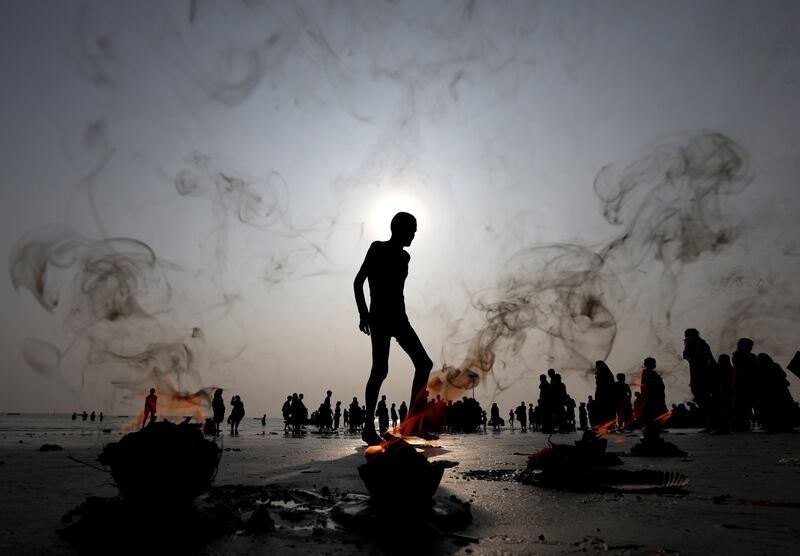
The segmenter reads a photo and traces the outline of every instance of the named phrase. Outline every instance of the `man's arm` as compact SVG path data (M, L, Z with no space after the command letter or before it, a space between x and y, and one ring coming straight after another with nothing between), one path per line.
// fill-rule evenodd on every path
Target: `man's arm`
M361 331L368 335L370 334L369 323L369 313L364 294L363 286L368 276L369 262L374 249L371 245L357 274L354 281L354 291L360 319L359 328Z

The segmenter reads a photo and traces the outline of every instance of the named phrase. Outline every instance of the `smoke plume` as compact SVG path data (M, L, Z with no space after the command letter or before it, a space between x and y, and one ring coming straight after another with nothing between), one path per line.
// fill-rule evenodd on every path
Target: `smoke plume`
M429 389L451 400L465 390L493 376L497 366L523 368L530 363L518 359L525 345L532 342L537 364L572 370L590 370L594 361L608 358L614 348L621 316L646 310L637 294L643 291L651 299L659 300L649 323L656 350L668 342L673 307L678 293L679 279L686 265L699 261L728 247L743 233L736 214L726 207L725 198L737 195L750 183L744 151L736 142L721 133L705 132L675 144L660 144L630 162L613 163L601 169L593 184L606 222L623 230L599 248L575 244L552 244L533 247L517 253L508 261L494 301L479 300L474 305L484 316L483 325L473 337L461 366L444 368L432 377ZM655 269L662 274L655 291L646 288L640 275Z

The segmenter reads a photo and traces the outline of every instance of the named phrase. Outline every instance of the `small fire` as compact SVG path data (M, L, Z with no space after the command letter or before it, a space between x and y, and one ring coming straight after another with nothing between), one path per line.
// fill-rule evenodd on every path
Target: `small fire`
M177 417L183 419L188 417L193 421L201 424L205 422L203 407L210 406L211 396L215 388L204 388L195 392L179 391L165 381L160 381L155 393L158 397L156 418L160 419L166 417ZM144 409L139 411L135 421L124 423L121 427L123 431L130 431L142 428L145 414ZM144 391L141 396L141 400L144 401L146 394Z
M618 430L618 423L616 418L605 423L598 425L593 428L598 437L602 437L606 436L612 432Z
M438 402L435 400L428 400L428 390L422 390L411 405L408 414L401 424L395 428L395 432L402 437L407 437L414 436L424 438L430 435L431 431L439 431L444 423L444 416L446 404Z
M668 420L672 413L672 411L667 411L667 412L653 419L649 424L656 423L660 424L664 423Z

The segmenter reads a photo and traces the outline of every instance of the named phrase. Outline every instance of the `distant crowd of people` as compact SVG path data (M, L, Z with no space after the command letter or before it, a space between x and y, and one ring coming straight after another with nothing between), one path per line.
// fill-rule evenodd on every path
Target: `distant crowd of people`
M665 385L653 357L645 358L638 374L638 391L633 391L624 373L613 373L603 360L595 362L595 392L578 405L569 394L560 374L552 368L540 376L536 404L523 402L507 412L507 420L503 418L497 403L492 403L489 416L473 397L444 401L438 396L428 400L419 411L425 416L425 429L429 432L475 432L506 427L548 433L565 433L592 428L601 428L607 431L636 429L656 422L673 427L695 427L718 431L745 430L758 426L767 430L789 430L800 424L800 405L792 399L785 372L767 353L753 354L753 340L741 338L732 356L724 354L715 359L709 347L695 328L685 331L683 358L688 362L692 400L667 407ZM389 406L385 395L378 401L374 416L355 397L344 411L339 400L333 408L330 389L318 409L309 415L302 402L303 394L288 395L283 407L285 430L297 433L307 426L318 427L320 431L338 430L342 416L344 429L354 433L361 431L369 420L377 419L379 432L384 433L405 420L408 411L405 401ZM787 367L795 373L800 373L800 352Z
M93 411L89 414L85 410L81 413L73 412L71 416L71 421L76 421L80 416L83 422L88 419L93 422L99 419L100 423L104 420L104 415L102 411L99 414Z
M603 360L595 362L595 391L578 405L569 394L560 374L552 368L539 376L537 403L523 401L507 413L508 420L503 419L497 403L492 403L488 415L475 398L466 396L458 400L444 400L438 395L429 399L425 390L416 410L427 432L467 433L507 428L548 433L568 433L576 430L601 429L606 431L635 429L656 422L672 427L697 427L715 431L748 430L754 427L772 431L787 431L800 424L800 405L792 399L785 371L766 353L753 354L754 342L747 338L740 339L732 355L722 354L715 358L708 344L696 329L686 329L683 356L688 364L692 400L667 407L665 386L652 356L644 359L636 385L639 391L632 391L624 373L614 374ZM390 404L382 395L372 416L355 396L346 408L341 401L334 402L329 389L318 408L309 414L302 392L288 395L281 409L286 434L301 434L310 426L324 432L344 430L357 435L378 421L377 430L382 434L393 430L407 419L409 411L405 401ZM222 389L216 389L211 404L213 417L207 420L205 433L219 435L227 413ZM233 395L227 419L231 435L238 435L240 424L246 413L240 395ZM142 426L155 419L157 404L155 390L151 389L145 401ZM800 375L800 351L786 368ZM72 419L95 420L98 414L72 413ZM266 426L265 414L260 420Z

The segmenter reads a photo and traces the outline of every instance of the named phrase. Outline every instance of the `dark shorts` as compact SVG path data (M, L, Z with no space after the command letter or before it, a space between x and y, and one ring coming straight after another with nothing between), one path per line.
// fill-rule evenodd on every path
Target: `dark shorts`
M372 347L373 365L388 365L388 360L391 337L395 338L400 346L409 356L416 367L423 367L431 364L430 359L416 333L406 317L389 320L370 317L370 335Z

